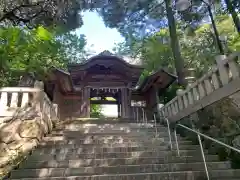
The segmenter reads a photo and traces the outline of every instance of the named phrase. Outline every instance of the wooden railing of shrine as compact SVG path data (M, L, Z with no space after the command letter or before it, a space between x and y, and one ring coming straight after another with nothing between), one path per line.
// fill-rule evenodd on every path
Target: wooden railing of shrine
M45 115L50 119L58 119L58 109L57 104L53 104L49 99L45 92L41 89L39 88L17 87L6 87L0 89L0 117L12 117L20 115L22 115L28 111L33 109L39 112L43 115Z
M161 112L168 118L170 122L174 122L179 120L209 105L233 94L240 91L240 57L239 53L234 53L227 57L221 56L216 57L216 65L213 65L210 71L190 85L184 90L178 91L177 96L161 108Z

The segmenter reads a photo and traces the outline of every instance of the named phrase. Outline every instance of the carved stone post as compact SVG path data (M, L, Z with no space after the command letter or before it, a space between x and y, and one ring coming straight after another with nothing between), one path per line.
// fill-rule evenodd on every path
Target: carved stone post
M57 105L56 108L57 106L57 115L60 120L61 120L63 114L64 117L64 113L63 108L64 108L63 103L64 99L63 101L63 96L60 91L58 84L56 84L53 91L53 103Z
M217 66L219 70L220 78L223 85L228 84L229 79L227 78L229 77L227 69L225 67L225 62L227 61L226 56L227 55L219 55L215 57L217 65Z
M34 88L36 88L40 90L40 91L33 95L33 104L35 104L36 110L41 111L42 111L44 107L43 106L44 90L44 83L41 81L35 81L34 86Z
M188 84L188 86L192 86L190 85L193 84L195 81L196 80L195 75L195 68L189 68L185 70L186 73L186 77L185 78Z

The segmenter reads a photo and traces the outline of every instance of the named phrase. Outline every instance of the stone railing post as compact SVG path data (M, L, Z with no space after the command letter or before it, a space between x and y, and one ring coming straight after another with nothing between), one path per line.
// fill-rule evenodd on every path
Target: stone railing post
M217 66L219 70L220 78L222 82L222 85L228 84L229 80L229 77L227 69L226 70L225 65L227 61L226 55L219 55L215 57Z
M36 109L36 110L41 111L43 111L44 105L44 85L42 81L35 81L34 86L34 88L36 88L40 90L40 91L35 93L33 99Z

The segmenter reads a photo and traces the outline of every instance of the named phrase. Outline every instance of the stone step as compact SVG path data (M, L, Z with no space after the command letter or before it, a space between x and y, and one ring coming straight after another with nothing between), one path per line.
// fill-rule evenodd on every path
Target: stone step
M61 141L43 142L39 143L38 147L41 148L55 148L59 146L60 148L60 146L64 148L74 148L85 147L94 148L98 148L103 147L101 148L107 147L105 148L116 147L132 147L149 146L149 147L156 146L156 147L163 146L168 146L168 142L164 142L164 139L162 142L154 143L149 142L145 143L126 143L122 144L118 143L114 144L81 144L80 142L74 141Z
M63 136L69 138L81 137L90 136L100 136L99 138L107 137L110 138L128 137L134 136L132 137L138 137L144 135L148 135L150 139L151 138L155 138L156 134L155 132L149 132L145 131L137 132L132 132L128 133L122 132L121 133L117 132L109 133L105 132L99 133L82 133L78 131L54 131L49 135L48 135L49 137L54 136ZM157 137L167 137L170 135L166 132L158 132L157 135ZM171 132L172 137L174 136L173 132L172 134ZM178 137L180 137L179 134Z
M84 139L74 138L70 138L63 136L55 136L51 135L53 136L48 136L43 138L43 142L59 141L63 141L67 140L72 141L70 140L77 142L75 143L88 144L100 144L117 143L127 143L142 142L157 143L162 141L164 139L162 138L141 138L134 138L112 137L106 137L108 138L102 137L93 137L89 136L88 138ZM180 140L179 143L182 144L192 144L192 142L190 141L186 141ZM173 140L174 142L174 139Z
M76 131L82 134L87 134L85 133L92 134L100 134L104 133L109 134L121 134L128 133L128 134L135 133L139 133L143 132L148 133L154 133L156 132L154 128L144 129L120 129L122 128L118 129L99 129L95 128L93 129L89 129L83 128L82 130L80 129L74 128L71 129L63 128L67 131ZM167 135L168 131L166 129L164 130L158 130L159 133L166 133ZM55 131L57 132L57 128ZM61 131L61 129L58 130Z
M74 128L70 129L64 128L65 131L77 131L84 134L87 133L105 133L103 132L108 133L132 133L141 132L156 133L156 129L154 128L141 128L137 129L139 128L124 129L120 130L122 129L102 129L104 130L98 129L79 129L75 128L74 130ZM157 128L157 133L168 133L168 130L165 128ZM61 129L55 129L54 131L56 132L61 131L63 130Z
M62 144L55 144L55 146L40 146L35 150L36 152L41 154L46 153L44 154L52 153L56 153L63 152L61 153L72 152L79 152L77 153L90 152L92 153L97 152L131 152L138 151L151 150L156 151L169 150L168 144L157 144L143 143L117 144L79 144L72 142L73 143L66 144L62 143ZM179 149L182 150L194 150L199 149L199 145L179 145ZM176 146L174 144L173 146L173 150L176 150ZM58 148L58 145L62 146Z
M122 139L106 140L105 139L101 140L77 139L74 139L66 140L63 138L59 138L55 137L57 138L48 138L48 139L43 141L39 144L40 146L51 145L55 144L56 145L74 144L84 146L104 146L108 145L110 146L118 144L125 146L130 145L130 146L143 145L147 146L150 145L163 146L167 146L169 145L169 141L161 138L157 139L147 140L126 139ZM191 141L178 141L179 147L182 146L191 146L193 145ZM173 140L173 144L175 147L175 143Z
M158 133L159 132L168 132L168 128L164 127L159 127L159 125L156 129L155 126L151 127L126 127L128 126L123 127L119 126L120 127L107 127L107 128L99 126L100 127L91 127L83 126L81 127L73 125L74 126L69 127L59 128L55 128L54 132L55 131L63 131L61 130L70 131L78 131L82 133L85 132L85 133L87 132L94 133L95 131L100 132L109 132L107 133L116 132L131 132L148 131L153 131L155 132L157 128Z
M158 172L146 173L142 172L140 173L110 174L106 174L87 176L88 175L82 176L68 176L64 175L64 170L63 173L60 169L60 172L56 171L55 173L54 171L53 177L49 177L37 178L35 173L35 177L31 178L28 178L27 174L32 175L28 172L24 172L17 174L13 175L15 174L13 172L12 180L14 179L31 180L35 179L36 180L84 180L88 179L95 180L135 180L135 179L142 180L160 180L158 179L167 180L205 180L206 176L204 171L184 171L162 172ZM209 172L210 178L219 178L219 177L228 179L232 178L236 178L236 179L240 178L240 170L226 170L220 169L222 170L213 170ZM38 175L44 175L50 173L47 171L43 171ZM54 174L58 174L61 176L54 176ZM69 171L65 171L66 175ZM76 170L76 175L79 171Z
M130 137L128 136L138 137L146 134L148 135L155 136L155 131L140 131L142 130L136 131L131 131L127 132L123 131L117 131L115 130L111 132L104 131L94 132L88 132L90 131L83 132L76 130L60 130L58 131L54 131L50 134L59 135L57 136L62 135L66 137L73 137L90 136L104 136L102 137L109 136L117 136ZM168 132L158 132L158 137L164 136L169 136ZM173 132L172 135L173 137Z
M86 128L84 129L89 128L126 128L137 129L141 128L142 129L155 128L155 124L146 124L128 123L124 123L118 124L120 123L116 123L110 124L112 123L102 124L95 124L97 123L92 124L84 123L86 124L70 123L72 124L67 124L60 126L61 130L64 126L64 128L70 128L68 129L74 128L72 129L79 128L81 129ZM159 129L167 129L167 127L157 124L156 128L157 127Z
M134 158L120 158L98 159L80 159L68 160L58 161L54 160L38 161L31 161L27 160L23 162L20 166L20 168L26 168L30 169L41 168L68 168L66 167L73 168L83 167L94 166L109 166L126 165L130 165L149 164L153 164L174 163L185 163L202 162L202 157L200 156L178 156L180 157L169 156L165 155L167 156L157 158L155 157L150 157L146 158L142 157L138 158L132 157ZM216 155L206 155L206 161L209 162L218 162L218 156Z
M115 139L119 138L124 139L143 139L141 138L147 139L151 139L155 138L155 134L154 132L148 133L144 132L126 133L81 133L77 131L61 131L57 132L53 132L51 133L52 135L50 136L62 136L66 138L67 139L104 139L102 138L109 139ZM169 139L169 137L168 133L161 133L159 134L158 134L157 138L160 138ZM188 140L185 138L183 138L178 135L178 139L181 140ZM175 139L174 135L172 133L170 138Z
M122 138L116 139L105 139L98 141L100 140L82 139L74 139L56 138L48 138L44 140L39 144L46 145L52 145L54 144L59 145L70 144L87 145L93 145L97 146L102 145L104 146L109 144L109 146L114 144L131 145L140 144L138 145L150 144L161 145L165 145L169 144L169 140L165 138L143 139L120 139ZM185 141L179 141L177 142L181 145L192 145L192 143L191 141L187 141L183 140ZM174 138L173 140L172 138L172 143L175 144Z
M103 145L105 146L86 144L88 145L81 145L75 146L77 145L73 143L74 147L70 146L71 147L67 148L64 146L51 148L47 147L41 147L36 149L36 150L32 153L41 155L42 154L48 154L67 153L101 153L103 152L108 153L112 152L113 153L122 152L126 152L145 151L160 151L169 150L169 148L167 145L163 146L158 146L154 144L149 144L147 147L146 145L144 146L141 144L137 145L128 145L116 144L111 146ZM199 149L199 145L180 145L179 148L181 150L194 150ZM175 145L173 148L176 150Z
M33 161L46 160L54 160L52 159L59 160L64 160L81 159L97 158L95 159L110 158L129 158L133 157L137 158L144 157L162 157L167 155L167 154L175 156L177 155L177 152L175 151L138 151L134 152L130 152L106 153L107 152L99 153L95 153L97 154L92 153L88 153L84 154L84 153L79 154L75 153L60 153L52 155L53 154L45 154L41 155L37 154L32 154L28 159ZM180 155L183 156L201 156L201 154L200 149L196 150L180 150Z
M70 136L66 136L62 135L52 134L53 135L48 135L48 136L44 138L44 142L47 141L51 141L70 140L76 140L81 142L82 143L90 143L92 142L100 144L105 143L116 142L156 142L169 141L169 136L159 137L152 136L150 137L146 135L138 136L123 136L119 135L117 136L107 135L91 136L93 135L77 136L78 135ZM187 144L191 144L193 143L185 138L179 137L178 136L178 141L181 145L183 143ZM172 142L174 142L176 137L172 136Z
M145 141L126 142L122 143L122 142L105 143L99 144L100 143L96 144L89 143L87 144L83 144L83 141L79 140L68 140L50 141L44 141L39 143L39 146L45 146L50 145L48 146L57 145L59 146L64 145L69 145L76 144L74 145L78 146L93 147L91 146L100 147L109 147L113 146L118 147L138 146L149 145L154 145L158 146L162 145L163 146L168 144L163 140L165 139L161 139L161 140L153 142L149 141Z

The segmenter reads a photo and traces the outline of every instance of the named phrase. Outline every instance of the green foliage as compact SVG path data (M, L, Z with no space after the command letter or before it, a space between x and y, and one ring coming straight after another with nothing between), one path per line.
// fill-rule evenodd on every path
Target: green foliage
M74 61L79 55L76 53L68 54L69 50L65 42L56 37L55 33L48 30L40 26L40 27L30 30L26 28L11 27L7 28L0 28L0 57L1 61L0 66L0 86L16 85L19 79L20 75L23 75L23 73L33 73L39 76L37 78L44 80L49 73L49 71L53 66L65 69L67 64L73 57ZM80 40L76 35L75 38L83 44L79 48L79 44L75 44L73 35L70 41L71 49L84 53L84 48L86 44L84 37Z
M217 20L217 27L220 34L221 35L223 35L227 37L227 46L229 51L240 51L240 36L239 36L237 31L234 26L234 22L233 24L231 17L229 15L225 14L225 15L218 16L216 20Z
M143 43L143 47L144 47L141 52L143 61L145 66L148 71L152 71L153 72L159 69L159 68L163 68L167 69L172 72L174 71L174 62L171 49L168 42L169 42L169 34L167 29L161 29L161 30L152 36L146 39Z
M78 63L87 60L87 57L93 53L95 52L91 52L88 48L87 50L86 47L87 43L85 35L82 35L78 36L74 33L70 32L68 32L58 37L58 40L61 44L62 48L64 52L64 56L68 58L70 63Z
M97 104L91 104L90 115L92 118L99 118L103 116L102 111L101 105Z
M204 72L208 71L211 66L215 63L215 57L218 53L214 36L212 32L212 27L208 24L203 24L194 31L190 33L187 33L181 29L181 25L179 25L177 30L180 42L181 48L181 52L183 56L184 60L185 68L195 68L195 77L198 78L203 75ZM136 41L131 45L128 46L128 48L135 52L136 56L140 56L141 59L145 68L139 80L139 85L147 76L160 68L164 68L171 73L175 73L174 62L171 49L169 42L170 38L167 28L162 28L158 32L151 36L147 37L142 40ZM220 34L227 36L227 43L225 47L226 54L235 51L240 51L239 45L240 43L240 37L234 27L231 17L227 15L220 15L216 17L217 28ZM164 103L170 100L174 97L176 89L180 86L175 85L166 91L162 100ZM135 48L137 45L137 49Z

